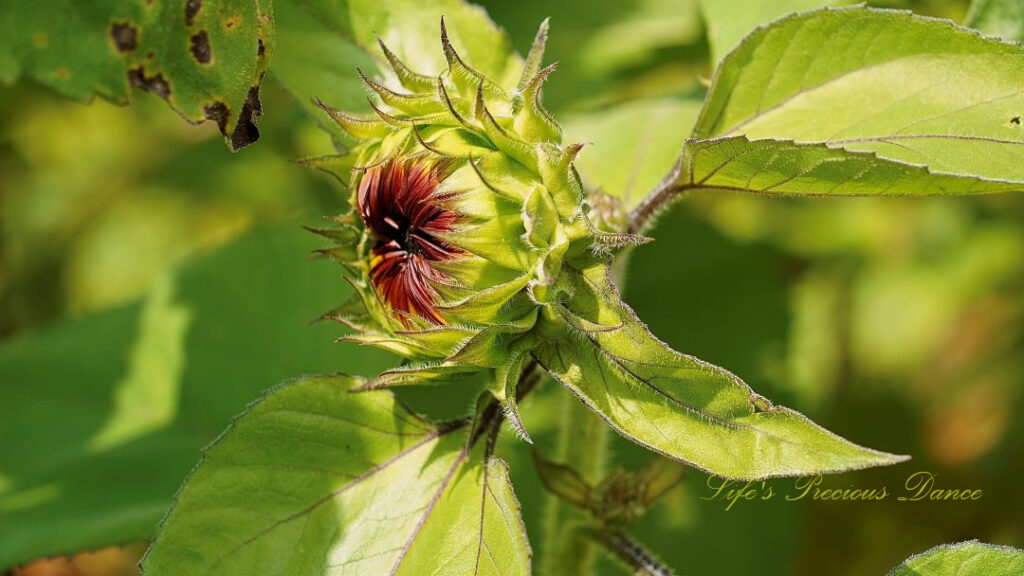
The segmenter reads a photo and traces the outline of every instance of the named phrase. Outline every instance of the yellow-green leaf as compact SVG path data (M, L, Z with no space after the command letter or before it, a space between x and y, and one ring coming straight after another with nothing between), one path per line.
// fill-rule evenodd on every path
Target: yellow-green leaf
M530 573L530 551L504 463L487 455L487 444L466 421L436 425L409 411L388 392L350 393L354 379L338 375L305 377L282 385L250 408L208 451L184 486L143 564L143 574L296 575L415 575L429 574L517 576Z

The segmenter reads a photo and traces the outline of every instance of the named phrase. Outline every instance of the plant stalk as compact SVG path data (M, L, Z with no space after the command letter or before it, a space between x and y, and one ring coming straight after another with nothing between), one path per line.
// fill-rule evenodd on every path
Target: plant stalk
M546 576L576 576L592 574L596 555L594 543L580 527L589 520L585 514L553 494L547 494L547 515L545 519L542 563L540 573ZM557 452L554 459L574 469L594 486L599 482L605 470L609 430L607 424L582 404L573 394L561 394L562 407Z

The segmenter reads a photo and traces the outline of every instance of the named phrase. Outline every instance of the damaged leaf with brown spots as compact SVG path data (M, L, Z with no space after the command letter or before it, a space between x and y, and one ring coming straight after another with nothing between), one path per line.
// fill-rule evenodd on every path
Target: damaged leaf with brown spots
M260 137L256 119L260 114L259 89L273 46L273 23L269 0L140 0L86 3L70 0L39 0L13 3L0 13L0 82L11 83L24 75L69 97L86 102L96 96L127 105L134 89L153 93L164 100L190 124L214 120L233 151L254 142Z

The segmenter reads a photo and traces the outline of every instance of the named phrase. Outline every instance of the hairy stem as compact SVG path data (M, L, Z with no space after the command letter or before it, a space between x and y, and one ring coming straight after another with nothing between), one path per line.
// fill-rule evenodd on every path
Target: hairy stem
M684 192L687 188L683 186L674 184L666 186L660 185L635 208L630 212L628 222L628 232L638 234L647 228L653 218Z
M626 567L633 571L634 576L675 576L671 569L664 564L644 547L624 533L616 530L592 530L588 535L603 547Z
M627 232L634 234L640 234L651 223L651 219L655 216L686 190L687 186L679 182L679 178L682 172L685 157L681 155L679 159L653 190L647 195L641 203L630 212L628 217Z
M547 514L544 527L544 550L540 573L546 576L575 576L592 574L595 557L593 541L585 532L578 529L588 519L585 514L553 494L547 494ZM574 469L592 484L597 484L604 471L609 431L608 425L578 401L571 393L562 394L562 410L556 460Z

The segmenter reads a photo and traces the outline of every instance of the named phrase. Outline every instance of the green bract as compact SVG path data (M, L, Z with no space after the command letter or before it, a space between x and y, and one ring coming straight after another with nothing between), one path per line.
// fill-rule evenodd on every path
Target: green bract
M344 170L351 192L351 212L338 218L336 228L318 232L340 241L337 247L324 251L352 271L358 296L328 315L360 332L349 339L391 350L415 362L372 379L367 388L441 379L482 368L495 369L498 379L516 381L524 354L540 340L562 334L566 328L564 305L572 285L565 277L595 261L596 255L636 237L600 230L589 217L580 180L572 164L582 145L561 146L562 129L541 106L541 86L554 67L540 68L547 23L541 27L517 85L508 88L481 75L454 50L442 21L441 42L449 68L436 78L415 74L381 42L381 47L403 91L392 90L363 75L364 82L377 97L369 102L374 115L356 116L321 105L345 132L358 142L341 158L318 159L319 165ZM599 218L602 227L609 227L609 218Z

